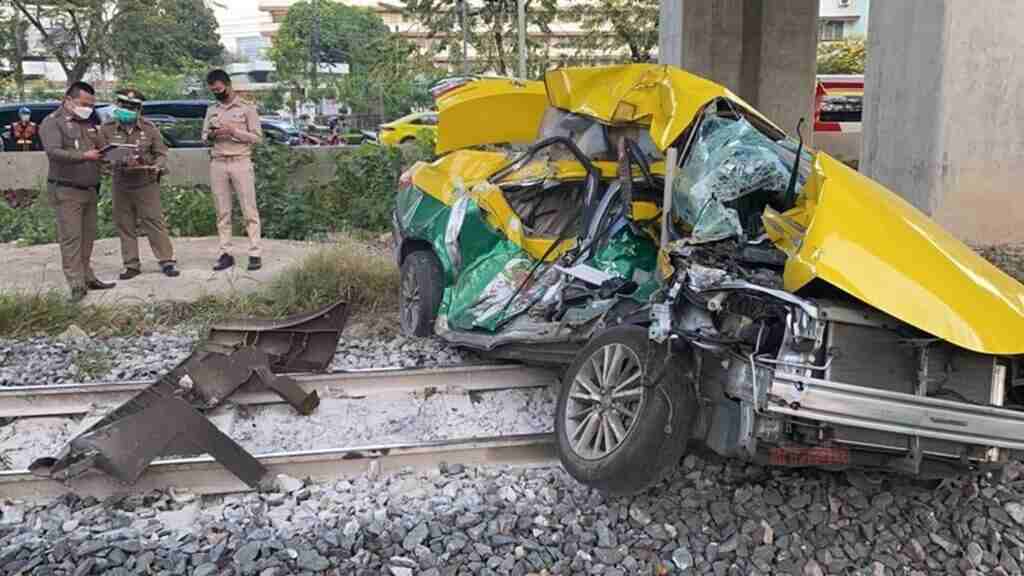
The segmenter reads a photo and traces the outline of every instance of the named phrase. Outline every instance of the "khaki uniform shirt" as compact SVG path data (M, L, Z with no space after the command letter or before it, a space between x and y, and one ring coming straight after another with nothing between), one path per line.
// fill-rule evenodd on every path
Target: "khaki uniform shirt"
M40 125L40 138L49 161L48 179L57 181L62 184L76 187L95 188L100 182L100 163L96 161L88 161L81 158L86 151L101 148L104 142L98 128L88 121L81 121L62 106L46 117Z
M125 126L116 121L105 124L100 128L101 135L105 143L112 144L133 144L138 146L138 155L140 164L148 166L154 166L162 169L166 165L167 155L167 147L157 126L143 117L137 125ZM159 181L157 172L134 167L120 166L110 166L113 176L114 187L133 188L139 188Z
M234 128L236 132L233 137L218 138L212 143L211 158L251 156L251 147L262 140L262 131L256 106L236 96L228 103L217 102L208 107L202 130L202 138L205 142L216 127L225 127Z

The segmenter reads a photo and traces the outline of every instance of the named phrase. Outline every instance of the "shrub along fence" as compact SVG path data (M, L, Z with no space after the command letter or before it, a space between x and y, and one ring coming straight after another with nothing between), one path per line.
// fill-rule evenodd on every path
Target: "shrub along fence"
M401 149L368 144L352 149L335 151L336 170L332 178L325 180L314 178L298 181L294 176L314 162L313 151L270 144L259 145L254 152L258 204L265 238L304 240L322 239L328 233L344 229L355 229L380 232L388 229L397 182L402 170L417 160L428 159L433 155L433 140L427 137L420 145ZM17 242L26 245L56 242L56 229L54 213L44 191L30 192L20 190L5 194L6 200L0 200L0 242ZM172 235L180 237L216 235L216 215L209 188L202 185L163 184L162 201L165 217ZM110 182L108 177L102 184L98 208L98 238L117 236L112 221ZM241 214L235 201L233 222L236 234L243 234Z

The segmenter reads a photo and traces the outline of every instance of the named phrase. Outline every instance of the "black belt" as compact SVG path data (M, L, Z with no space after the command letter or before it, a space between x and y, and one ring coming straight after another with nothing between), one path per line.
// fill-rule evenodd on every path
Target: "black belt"
M54 179L48 179L47 181L51 183L66 187L87 191L92 191L97 189L99 185L91 186L82 186L66 181Z

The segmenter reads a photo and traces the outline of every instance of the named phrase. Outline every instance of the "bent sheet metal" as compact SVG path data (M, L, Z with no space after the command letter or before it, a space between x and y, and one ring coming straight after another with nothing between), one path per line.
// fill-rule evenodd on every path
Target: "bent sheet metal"
M319 399L315 391L308 394L290 377L278 374L287 370L322 371L329 365L347 317L347 303L339 302L312 313L299 315L276 321L236 321L212 327L209 340L198 348L186 359L156 382L120 406L70 441L56 457L39 458L28 467L34 474L64 481L95 468L125 483L135 483L151 462L158 457L209 454L250 487L257 488L267 473L262 464L207 419L203 413L220 405L240 388L274 391L300 413L307 415L319 405Z

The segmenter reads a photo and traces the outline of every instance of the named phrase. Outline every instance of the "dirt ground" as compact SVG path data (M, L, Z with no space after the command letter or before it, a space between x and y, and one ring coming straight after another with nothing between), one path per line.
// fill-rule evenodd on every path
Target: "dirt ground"
M205 295L220 295L253 290L271 279L292 263L300 260L319 245L319 243L263 239L262 270L247 272L246 238L236 238L233 242L236 265L227 271L215 272L211 268L219 254L217 237L172 239L181 276L169 278L162 274L145 238L139 238L143 274L126 281L116 279L122 268L119 239L113 238L97 240L93 254L93 267L99 279L118 283L113 290L91 291L84 302L96 304L101 303L167 301L192 301ZM59 249L56 244L22 247L9 243L0 246L0 291L43 292L53 289L68 291L61 268Z

